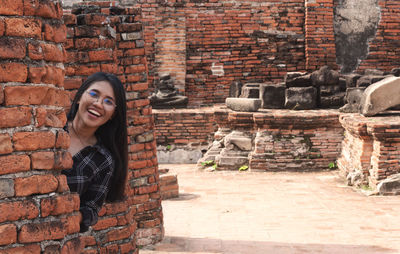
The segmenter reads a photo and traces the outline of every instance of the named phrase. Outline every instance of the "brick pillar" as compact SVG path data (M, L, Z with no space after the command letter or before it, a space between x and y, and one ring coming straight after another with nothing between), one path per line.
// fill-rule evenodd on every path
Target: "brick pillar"
M79 232L79 195L70 193L64 176L59 171L72 166L72 159L67 150L69 143L69 137L62 128L66 122L65 106L69 104L68 97L63 88L65 51L62 43L65 41L65 27L62 22L62 11L60 1L54 0L0 0L0 7L0 204L0 253L39 253L43 252L66 253L79 253L81 242L76 233Z
M336 58L336 52L333 25L333 0L305 0L305 40L306 70L310 72L316 70L325 65L332 67L333 69L337 69Z
M76 90L89 75L97 71L111 72L117 75L125 85L127 93L127 115L129 140L128 183L126 187L126 200L119 203L105 204L100 212L99 222L93 226L92 234L86 238L86 249L88 253L96 249L100 251L119 251L123 253L131 251L138 251L135 244L144 245L160 241L163 236L161 201L154 134L154 123L148 97L148 74L144 48L145 44L142 32L142 24L137 20L140 16L140 9L119 7L115 2L92 2L88 4L83 3L74 7L70 13L63 15L68 30L67 47L68 60L66 64L67 75L65 85L69 91L72 99Z

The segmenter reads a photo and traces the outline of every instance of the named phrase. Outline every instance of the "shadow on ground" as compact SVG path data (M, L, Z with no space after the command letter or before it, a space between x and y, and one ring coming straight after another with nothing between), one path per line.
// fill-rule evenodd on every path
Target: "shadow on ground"
M370 245L354 245L332 244L312 244L290 243L268 242L255 241L227 240L200 238L177 237L171 236L166 236L162 243L152 246L152 249L143 250L139 251L144 254L165 253L215 253L238 254L310 254L314 253L329 254L382 254L397 253L397 250Z

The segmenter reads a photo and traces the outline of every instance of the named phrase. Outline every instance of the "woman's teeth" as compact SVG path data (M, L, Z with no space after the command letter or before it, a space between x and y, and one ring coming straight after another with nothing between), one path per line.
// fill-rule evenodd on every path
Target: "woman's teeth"
M99 117L100 116L101 116L98 112L90 109L89 108L88 112L94 115Z

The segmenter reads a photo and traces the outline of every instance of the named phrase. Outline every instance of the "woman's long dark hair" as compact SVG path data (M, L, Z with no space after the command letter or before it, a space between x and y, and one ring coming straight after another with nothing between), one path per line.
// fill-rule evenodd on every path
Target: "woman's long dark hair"
M114 92L116 105L115 111L113 117L108 121L97 129L95 134L112 154L115 166L113 176L111 180L110 188L106 200L111 202L123 199L125 184L127 176L127 163L128 159L127 144L127 133L126 110L126 101L125 90L123 84L115 75L102 72L97 72L86 79L78 90L73 101L69 112L67 116L68 121L72 121L75 117L79 106L78 102L83 94L94 82L103 81L107 81L112 87Z

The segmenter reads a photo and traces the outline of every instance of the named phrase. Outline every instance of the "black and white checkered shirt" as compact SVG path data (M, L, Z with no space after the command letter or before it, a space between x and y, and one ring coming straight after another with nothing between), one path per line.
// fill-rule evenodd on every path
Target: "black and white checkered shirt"
M80 196L80 212L82 213L81 232L87 231L89 226L94 225L98 220L98 213L108 193L114 168L114 162L111 153L99 143L93 146L89 146L84 148L73 156L73 168L61 172L67 176L67 182L71 192L77 192Z

